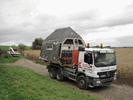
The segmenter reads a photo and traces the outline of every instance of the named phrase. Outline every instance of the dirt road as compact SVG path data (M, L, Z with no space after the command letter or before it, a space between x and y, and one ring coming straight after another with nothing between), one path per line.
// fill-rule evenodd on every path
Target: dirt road
M76 90L81 91L79 92L83 92L87 94L102 98L104 100L133 100L133 87L126 86L124 85L120 85L112 84L108 86L102 87L92 88L94 89L90 88L87 90L82 90L78 88L76 83L74 81L68 80L66 80L61 83L65 84L68 85L68 86L76 88ZM19 60L13 63L9 63L5 65L16 66L23 67L31 69L40 74L48 78L50 78L49 75L48 71L47 70L45 65L42 65L34 63L34 62L27 59L19 59Z

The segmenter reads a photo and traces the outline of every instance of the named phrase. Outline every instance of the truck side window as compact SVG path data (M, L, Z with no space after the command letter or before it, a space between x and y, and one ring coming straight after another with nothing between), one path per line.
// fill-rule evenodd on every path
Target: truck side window
M84 62L89 63L87 64L92 64L93 60L92 59L92 53L87 54L87 52L84 56Z

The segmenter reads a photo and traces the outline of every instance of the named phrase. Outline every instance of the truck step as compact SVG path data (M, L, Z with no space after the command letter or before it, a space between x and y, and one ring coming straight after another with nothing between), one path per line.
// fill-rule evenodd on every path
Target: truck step
M73 73L69 73L69 75L71 75L75 76L77 75Z
M70 77L68 78L75 81L77 80Z
M89 84L89 87L93 88L95 86L93 86Z

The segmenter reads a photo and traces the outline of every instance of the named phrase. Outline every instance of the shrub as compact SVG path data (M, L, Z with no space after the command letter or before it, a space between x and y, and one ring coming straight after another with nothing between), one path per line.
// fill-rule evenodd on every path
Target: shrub
M2 54L6 54L7 52L7 51L0 48L1 55Z
M0 50L1 54L5 54L6 52L6 51L0 48Z
M35 50L40 50L41 48L42 43L43 39L41 38L36 38L32 43L32 49Z
M3 51L0 47L0 52L2 52Z
M23 52L24 54L24 50L20 49L16 50L22 54Z
M7 51L5 50L2 51L3 54L7 54Z
M0 50L0 56L1 58L2 51L1 47Z
M9 58L13 57L9 54L8 53L4 54L1 54L1 58Z
M21 43L18 45L20 49L25 50L26 46L23 44Z
M11 58L12 56L11 55L7 53L7 51L0 48L0 57L3 58Z

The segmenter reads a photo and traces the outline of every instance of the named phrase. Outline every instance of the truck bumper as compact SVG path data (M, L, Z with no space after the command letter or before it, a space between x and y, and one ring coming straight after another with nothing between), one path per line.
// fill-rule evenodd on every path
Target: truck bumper
M90 79L89 77L88 81L89 79L88 84L91 85L93 87L102 86L109 85L114 82L116 81L116 77L110 77L112 78L102 79L97 79L93 78L95 79Z

